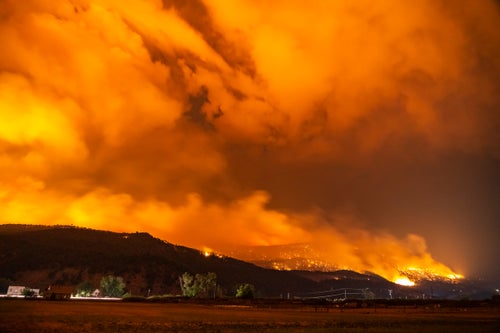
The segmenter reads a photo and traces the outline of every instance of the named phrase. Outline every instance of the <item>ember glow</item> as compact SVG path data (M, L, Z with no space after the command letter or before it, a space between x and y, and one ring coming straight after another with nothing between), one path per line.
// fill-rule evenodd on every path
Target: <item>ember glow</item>
M118 231L145 231L170 242L195 247L204 253L234 254L240 258L284 269L349 269L372 272L407 286L422 277L459 278L472 271L500 278L499 268L491 268L491 254L499 252L497 239L500 153L499 85L500 63L499 5L494 0L462 1L317 1L313 3L286 1L66 0L3 0L0 9L0 223L65 224Z

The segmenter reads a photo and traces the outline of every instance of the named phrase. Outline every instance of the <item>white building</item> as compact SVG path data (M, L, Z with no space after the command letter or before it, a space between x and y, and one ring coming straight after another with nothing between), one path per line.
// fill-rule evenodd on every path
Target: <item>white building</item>
M8 289L6 296L9 297L24 297L23 292L26 288L30 289L34 292L33 297L39 297L39 294L40 290L38 289L32 289L28 287L22 286L9 286Z
M10 297L19 297L23 296L22 294L23 290L27 287L23 286L10 286L8 287L7 296Z

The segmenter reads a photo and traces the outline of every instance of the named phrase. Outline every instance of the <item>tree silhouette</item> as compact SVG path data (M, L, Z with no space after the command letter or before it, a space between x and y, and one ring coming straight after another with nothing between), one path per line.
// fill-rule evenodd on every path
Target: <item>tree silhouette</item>
M101 292L103 296L112 297L122 297L125 293L125 284L122 277L116 277L112 275L108 275L108 276L103 277L100 282Z
M92 283L88 281L85 281L81 283L76 287L76 295L78 296L82 296L87 297L91 296L91 295L95 288L93 287Z
M255 287L251 284L246 283L242 284L237 288L236 295L237 298L250 299L254 298L255 292Z
M197 274L193 277L190 273L185 272L180 278L182 291L184 296L193 297L203 297L207 298L215 294L217 282L217 277L215 273L211 272L204 274Z

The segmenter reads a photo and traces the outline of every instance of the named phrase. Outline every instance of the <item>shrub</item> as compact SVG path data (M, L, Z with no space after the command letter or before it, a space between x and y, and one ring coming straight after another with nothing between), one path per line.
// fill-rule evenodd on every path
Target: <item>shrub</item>
M31 298L35 296L35 291L27 287L22 290L22 295L26 298Z
M237 289L236 294L236 298L249 299L250 299L254 298L255 294L255 288L252 284L244 283L245 284L241 284Z

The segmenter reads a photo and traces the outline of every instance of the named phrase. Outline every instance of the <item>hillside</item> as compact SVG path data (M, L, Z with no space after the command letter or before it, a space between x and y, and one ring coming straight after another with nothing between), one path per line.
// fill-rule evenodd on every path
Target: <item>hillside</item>
M227 257L205 256L196 250L167 243L146 233L118 233L71 227L53 227L2 225L0 229L0 277L18 283L42 288L51 284L77 284L87 280L97 285L100 278L108 273L124 277L129 290L136 294L145 294L149 289L153 293L171 293L178 294L180 290L178 279L184 272L195 273L216 272L219 284L229 292L242 282L253 283L264 296L278 296L285 293L315 288L314 282L289 272L277 271L261 268L257 266Z
M256 287L259 296L265 297L310 296L327 294L335 289L344 288L368 289L372 297L387 298L389 289L393 297L418 297L425 294L441 292L440 297L453 297L453 292L460 286L443 283L439 285L429 281L420 288L411 288L399 286L373 274L362 274L349 271L323 272L295 271L280 271L264 268L242 261L227 257L213 255L206 256L199 251L160 240L146 233L119 233L64 226L56 226L0 225L0 293L4 292L9 284L25 285L42 289L54 284L75 285L88 281L97 287L102 276L110 274L123 277L126 283L128 291L135 295L158 294L180 294L179 278L185 271L193 274L200 273L215 272L223 294L232 296L237 286L242 283L251 283ZM475 291L482 287L474 285ZM463 297L467 291L461 291ZM459 288L464 289L465 284Z

